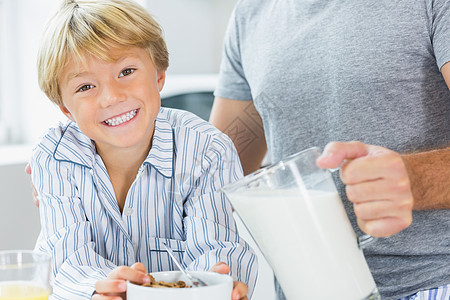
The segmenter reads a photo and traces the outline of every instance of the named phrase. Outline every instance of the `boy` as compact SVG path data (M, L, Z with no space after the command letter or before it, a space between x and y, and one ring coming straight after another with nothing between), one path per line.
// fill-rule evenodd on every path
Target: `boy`
M31 161L32 179L39 195L42 230L35 249L51 254L53 258L53 290L55 299L110 299L123 296L126 288L125 280L145 284L146 273L174 269L174 265L161 244L166 243L189 270L214 270L221 273L230 273L236 281L232 299L246 299L247 284L251 294L256 279L257 265L255 255L244 241L237 235L230 205L218 188L243 176L233 143L208 123L189 113L160 107L160 92L163 87L168 63L168 54L160 27L142 7L128 0L75 0L65 1L47 26L38 57L38 73L40 87L71 121L50 130L34 150Z

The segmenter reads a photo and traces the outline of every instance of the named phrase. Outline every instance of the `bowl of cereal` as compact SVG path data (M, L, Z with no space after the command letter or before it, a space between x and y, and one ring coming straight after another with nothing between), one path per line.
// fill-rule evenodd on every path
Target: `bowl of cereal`
M228 275L220 274L212 272L198 271L190 271L189 273L207 283L207 286L201 286L195 287L189 279L181 271L169 271L165 272L160 272L150 273L152 283L144 285L138 285L127 281L127 300L163 299L168 300L180 299L187 300L204 300L208 299L221 300L230 300L233 287L233 279Z

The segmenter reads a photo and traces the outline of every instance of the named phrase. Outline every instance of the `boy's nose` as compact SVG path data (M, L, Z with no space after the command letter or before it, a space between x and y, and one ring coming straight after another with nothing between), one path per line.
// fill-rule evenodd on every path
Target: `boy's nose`
M123 101L126 99L126 95L124 90L119 85L119 84L111 82L107 84L103 85L103 89L101 98L100 103L103 107L107 107L119 102Z

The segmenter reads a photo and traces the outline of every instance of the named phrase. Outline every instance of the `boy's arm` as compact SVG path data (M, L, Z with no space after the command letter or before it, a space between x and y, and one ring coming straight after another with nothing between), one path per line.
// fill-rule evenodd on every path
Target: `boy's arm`
M97 254L94 250L95 246L91 236L91 225L87 219L81 202L77 194L77 188L72 181L72 176L68 169L64 168L47 153L37 151L31 160L32 179L39 195L40 205L41 233L36 245L36 250L50 254L52 258L52 278L53 294L66 299L90 299L95 289L95 281L106 278L109 272L115 268L113 264Z
M231 269L230 275L236 280L247 284L249 291L249 298L253 291L256 282L257 272L257 258L255 254L245 241L239 237L233 216L231 205L223 193L219 191L220 188L242 177L242 172L237 153L230 139L218 132L209 145L201 160L201 174L195 181L196 185L185 202L184 207L186 215L184 220L186 236L185 262L189 269L198 269L209 270L218 262L225 262Z

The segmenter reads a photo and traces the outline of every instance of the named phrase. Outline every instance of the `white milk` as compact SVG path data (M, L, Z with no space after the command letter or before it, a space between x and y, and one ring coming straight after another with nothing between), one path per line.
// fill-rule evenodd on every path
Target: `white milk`
M275 274L288 299L329 299L360 300L365 298L373 292L376 286L362 252L358 247L357 238L351 226L338 194L318 191L308 191L308 195L302 197L300 189L291 190L263 190L232 193L227 193L228 197L269 263L272 267Z

